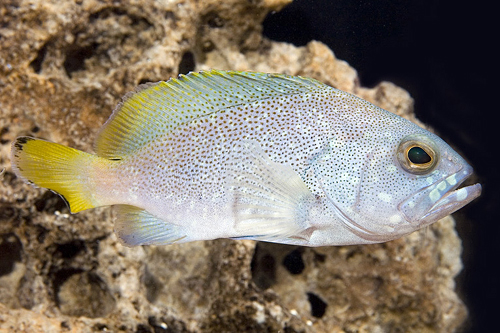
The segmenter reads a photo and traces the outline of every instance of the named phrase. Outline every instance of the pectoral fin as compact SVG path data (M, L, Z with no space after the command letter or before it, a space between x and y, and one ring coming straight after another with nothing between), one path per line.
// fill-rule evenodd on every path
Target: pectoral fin
M308 216L310 204L315 199L305 183L290 166L274 162L270 159L257 142L253 141L244 141L235 146L234 150L236 159L240 161L234 173L234 180L231 184L230 189L234 195L234 202L233 209L236 222L235 228L242 238L248 238L276 242L290 243L290 238L298 237L305 230L310 227Z

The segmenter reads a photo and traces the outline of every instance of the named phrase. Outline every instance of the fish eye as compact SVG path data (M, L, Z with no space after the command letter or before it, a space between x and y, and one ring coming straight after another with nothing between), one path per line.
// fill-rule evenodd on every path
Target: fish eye
M419 175L431 172L434 168L438 160L436 150L430 140L426 140L419 136L408 136L399 144L397 156L400 165L407 171L413 174Z
M431 156L421 147L417 146L412 146L414 147L409 148L407 152L408 159L409 159L411 163L418 164L425 164L431 162L432 160Z

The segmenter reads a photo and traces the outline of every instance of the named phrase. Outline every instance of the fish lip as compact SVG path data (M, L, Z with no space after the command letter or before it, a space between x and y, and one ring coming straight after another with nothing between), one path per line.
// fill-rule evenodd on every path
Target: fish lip
M437 201L427 214L422 217L421 224L423 226L427 225L435 221L455 212L469 203L473 200L480 196L482 189L481 184L477 183L472 185L461 187L457 189L452 189L444 194L441 199Z
M409 197L399 205L399 209L409 223L416 223L420 227L428 225L456 211L469 203L481 194L481 186L479 183L463 187L459 187L473 172L473 168L466 164L454 173L441 178L427 187ZM416 213L412 214L413 210ZM414 203L413 207L411 202Z

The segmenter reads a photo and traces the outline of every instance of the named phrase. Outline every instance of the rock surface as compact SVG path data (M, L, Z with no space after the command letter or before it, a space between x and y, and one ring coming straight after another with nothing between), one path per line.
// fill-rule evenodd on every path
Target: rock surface
M313 77L333 86L356 94L382 107L414 121L413 102L408 93L386 81L372 89L360 88L355 70L335 56L324 44L313 41L303 48L263 38L261 23L267 13L284 7L291 0L165 1L123 0L110 1L84 0L69 1L5 0L0 5L0 167L6 168L0 188L0 329L15 332L65 331L204 332L266 331L279 332L340 332L455 331L465 319L467 311L455 292L454 278L461 269L461 243L455 232L453 219L449 216L425 230L388 243L365 246L303 248L248 241L219 240L161 247L124 248L113 233L113 210L106 207L71 215L62 200L51 192L26 185L12 173L9 160L10 144L18 135L31 135L89 151L99 129L124 94L143 82L165 80L179 73L211 68L276 72Z

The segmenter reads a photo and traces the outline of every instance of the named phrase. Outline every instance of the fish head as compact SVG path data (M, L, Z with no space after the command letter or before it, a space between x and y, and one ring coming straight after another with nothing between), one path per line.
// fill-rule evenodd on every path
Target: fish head
M403 126L399 125L377 129L367 128L350 132L348 136L332 138L324 149L314 160L315 175L327 200L330 209L353 233L369 242L381 242L395 239L431 224L461 208L479 196L481 192L481 185L477 184L458 188L472 174L473 169L463 158L438 136L400 117L395 123L403 122ZM352 132L360 133L352 136Z
M405 221L419 228L426 226L458 210L479 196L481 192L481 184L476 184L458 188L473 172L473 168L455 151L447 144L437 136L428 133L409 135L403 138L396 153L396 159L399 164L401 174L407 173L409 188L409 195L399 200L397 208L399 213L403 216Z

